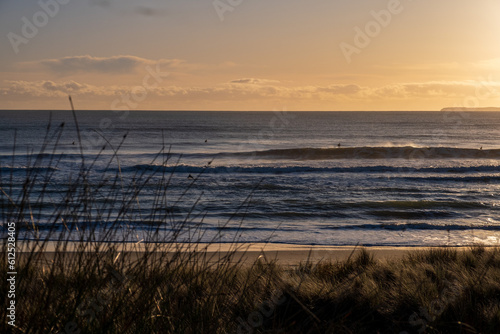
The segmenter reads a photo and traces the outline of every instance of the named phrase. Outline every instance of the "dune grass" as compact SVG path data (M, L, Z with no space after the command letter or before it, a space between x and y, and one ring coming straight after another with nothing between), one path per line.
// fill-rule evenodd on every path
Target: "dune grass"
M498 249L477 247L464 251L445 249L412 252L402 259L387 262L373 259L366 249L347 261L311 263L305 262L293 267L259 261L250 266L243 266L223 260L213 262L183 251L173 257L147 252L133 260L127 261L127 257L105 247L97 251L85 250L57 255L46 266L36 261L19 261L17 280L17 312L15 328L8 326L5 317L0 327L2 332L37 333L391 333L496 333L500 327L500 253ZM4 256L1 261L2 273L1 300L6 300L6 264Z
M216 257L206 251L207 244L201 244L203 215L194 215L194 207L179 220L172 208L188 194L189 187L179 198L169 199L168 188L172 175L143 172L126 181L119 170L110 167L118 161L119 146L114 148L107 169L94 175L94 163L101 158L98 152L93 161L85 161L82 153L76 170L63 182L54 178L62 160L56 153L64 125L49 127L41 149L26 168L24 181L16 184L11 175L1 175L0 211L4 228L9 222L15 222L18 236L16 267L16 326L9 326L7 317L8 265L6 255L0 258L1 333L337 333L497 333L500 326L500 252L498 248L472 247L467 251L445 248L411 252L402 259L390 261L377 260L365 249L344 261L303 262L294 266L285 266L261 258L250 266L236 260L242 245L235 242L227 254ZM142 225L149 242L130 243L130 236L136 232L128 222ZM168 150L163 148L154 160L161 164L169 163ZM143 206L139 200L145 191L152 200ZM184 243L187 229L192 239ZM49 216L43 209L49 204L51 208ZM53 191L54 182L64 187ZM1 253L6 254L7 246L4 241ZM79 148L83 153L81 138Z

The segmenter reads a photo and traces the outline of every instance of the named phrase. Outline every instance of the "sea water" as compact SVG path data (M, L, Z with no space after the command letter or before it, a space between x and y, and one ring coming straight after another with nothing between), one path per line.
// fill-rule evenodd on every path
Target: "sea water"
M151 227L167 241L176 235L176 241L229 242L267 242L330 245L380 245L403 246L500 244L500 113L488 112L295 112L279 111L257 112L205 111L76 111L76 121L71 111L19 111L0 111L0 178L2 223L15 218L12 207L26 196L33 205L23 219L21 238L42 238L46 225L83 230L86 224L95 224L92 236L96 238L112 224L118 232L113 237L118 241L149 242ZM68 197L68 188L81 172L83 163L88 172L84 180L94 208L78 209L62 218L53 215ZM26 178L37 179L29 190L24 189ZM93 213L88 218L74 217L86 210ZM131 209L123 214L125 203ZM85 200L72 197L73 202Z

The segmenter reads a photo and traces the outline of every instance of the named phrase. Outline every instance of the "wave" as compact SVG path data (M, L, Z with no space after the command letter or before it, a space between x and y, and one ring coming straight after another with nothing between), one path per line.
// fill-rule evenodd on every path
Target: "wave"
M500 231L500 224L467 224L451 223L447 224L443 223L421 222L407 222L403 223L378 223L325 225L315 227L322 231L336 231L351 230L360 231L364 230L377 231L383 230L390 231L423 231ZM231 232L243 232L247 231L272 233L280 231L285 232L297 232L304 233L302 226L289 226L285 227L281 226L244 225L236 225L216 226L208 224L203 224L195 226L201 231L209 230ZM122 228L125 226L131 226L141 229L146 229L152 224L144 224L140 221L132 222L117 222L114 224L108 224L108 227L113 226L114 229ZM59 224L49 223L47 224L37 224L37 231L54 231L64 229L64 224ZM177 231L174 227L160 223L159 225L154 225L155 229L168 232ZM84 223L79 223L78 227L83 230L91 228L96 224ZM19 227L23 231L28 231L31 227L27 224ZM179 220L179 226L186 224ZM0 233L5 233L4 229ZM116 230L111 231L116 232Z
M360 159L406 159L411 160L434 159L491 159L496 160L500 159L500 149L484 149L441 147L388 146L376 147L366 147L300 148L272 149L241 152L195 153L182 153L169 152L166 156L170 158L201 158L210 160L220 158L263 159L298 160L298 161L317 160ZM79 158L81 154L76 154L68 152L62 153L49 153L15 154L16 158L26 159L35 157L44 159L61 157L66 158ZM120 153L121 156L132 157L139 159L153 159L158 156L158 153L149 153L129 152L125 151ZM90 157L94 157L97 155L105 157L110 155L114 152L107 151L98 153L94 152L85 152ZM12 159L12 153L8 154L0 154L0 160Z
M81 154L79 153L60 152L56 153L39 153L35 152L33 153L23 154L17 153L13 154L13 153L0 154L0 161L10 161L14 159L17 160L28 160L35 161L36 159L45 160L50 160L48 159L56 160L64 158L65 159L81 159ZM112 156L114 152L108 151L110 152L103 152L97 153L84 151L85 157L94 158L98 155L101 156Z
M343 159L410 159L414 160L427 159L500 159L500 149L493 149L487 150L463 148L439 147L419 147L406 146L402 147L351 147L329 148L303 148L277 149L258 151L227 153L222 153L218 155L227 156L254 158L268 158L281 159L304 160L320 160Z
M5 173L26 172L38 172L51 171L55 171L59 170L58 168L54 167L47 166L31 167L26 166L14 167L2 166L4 167L0 167L0 173Z
M422 200L416 200L398 201L392 200L394 201L365 201L354 203L345 203L346 207L367 208L375 209L382 208L411 209L430 209L443 208L466 209L480 209L491 208L488 204L479 202L457 201L444 201Z
M452 182L475 183L485 183L487 184L500 182L500 176L493 176L487 175L489 176L471 176L463 177L465 176L455 177L446 176L434 177L401 177L408 181L415 181L420 183L425 182Z
M319 173L323 172L330 173L414 173L455 174L476 173L480 172L485 173L493 173L500 172L500 166L493 166L489 165L483 166L457 167L405 167L383 166L334 167L287 166L205 166L187 165L183 164L172 166L167 166L155 164L140 164L127 167L122 167L122 171L127 172L145 171L186 173L196 174L205 173L219 173L223 174L242 173L266 173L273 174L296 173ZM461 177L457 176L455 179Z
M328 230L393 230L397 231L414 230L429 230L452 231L484 230L485 231L500 231L500 225L484 224L473 224L469 225L461 224L436 224L425 222L427 223L392 223L372 224L350 225L327 226L321 227L321 229Z
M459 213L447 211L443 211L419 210L413 211L381 210L372 210L367 212L370 215L376 217L380 219L388 219L392 218L394 219L423 220L443 218L448 218L457 217Z

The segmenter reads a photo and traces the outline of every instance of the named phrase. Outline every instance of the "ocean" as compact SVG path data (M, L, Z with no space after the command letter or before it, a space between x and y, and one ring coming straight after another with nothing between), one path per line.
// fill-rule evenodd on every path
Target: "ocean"
M66 232L66 238L81 240L83 231L93 231L85 236L97 240L138 242L159 241L242 242L268 242L319 245L421 246L486 244L498 245L500 241L500 112L291 112L287 111L251 112L209 111L76 111L77 124L71 111L0 111L0 209L3 234L7 231L7 221L19 221L19 239L58 238L53 229ZM112 237L106 231L111 226L115 227Z

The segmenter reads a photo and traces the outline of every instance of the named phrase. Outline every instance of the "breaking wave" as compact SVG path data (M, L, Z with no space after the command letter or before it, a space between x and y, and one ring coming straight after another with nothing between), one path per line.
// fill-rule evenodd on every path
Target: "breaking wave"
M202 166L179 164L181 165L168 166L153 164L140 164L127 167L122 167L122 171L127 172L142 171L146 170L151 171L173 173L190 173L194 174L205 173L219 173L223 174L244 173L277 174L298 173L393 173L420 173L449 174L456 174L453 179L461 179L466 177L459 174L475 173L479 172L488 173L500 172L500 166L489 166L491 165L460 167L405 167L383 166L367 166L345 167L331 167L293 166ZM497 178L495 177L489 176L489 178Z
M500 149L491 149L487 150L464 148L438 147L419 147L405 146L403 147L349 147L327 148L303 148L277 149L258 151L227 153L220 154L224 156L267 158L283 159L302 160L320 160L343 159L500 159Z

